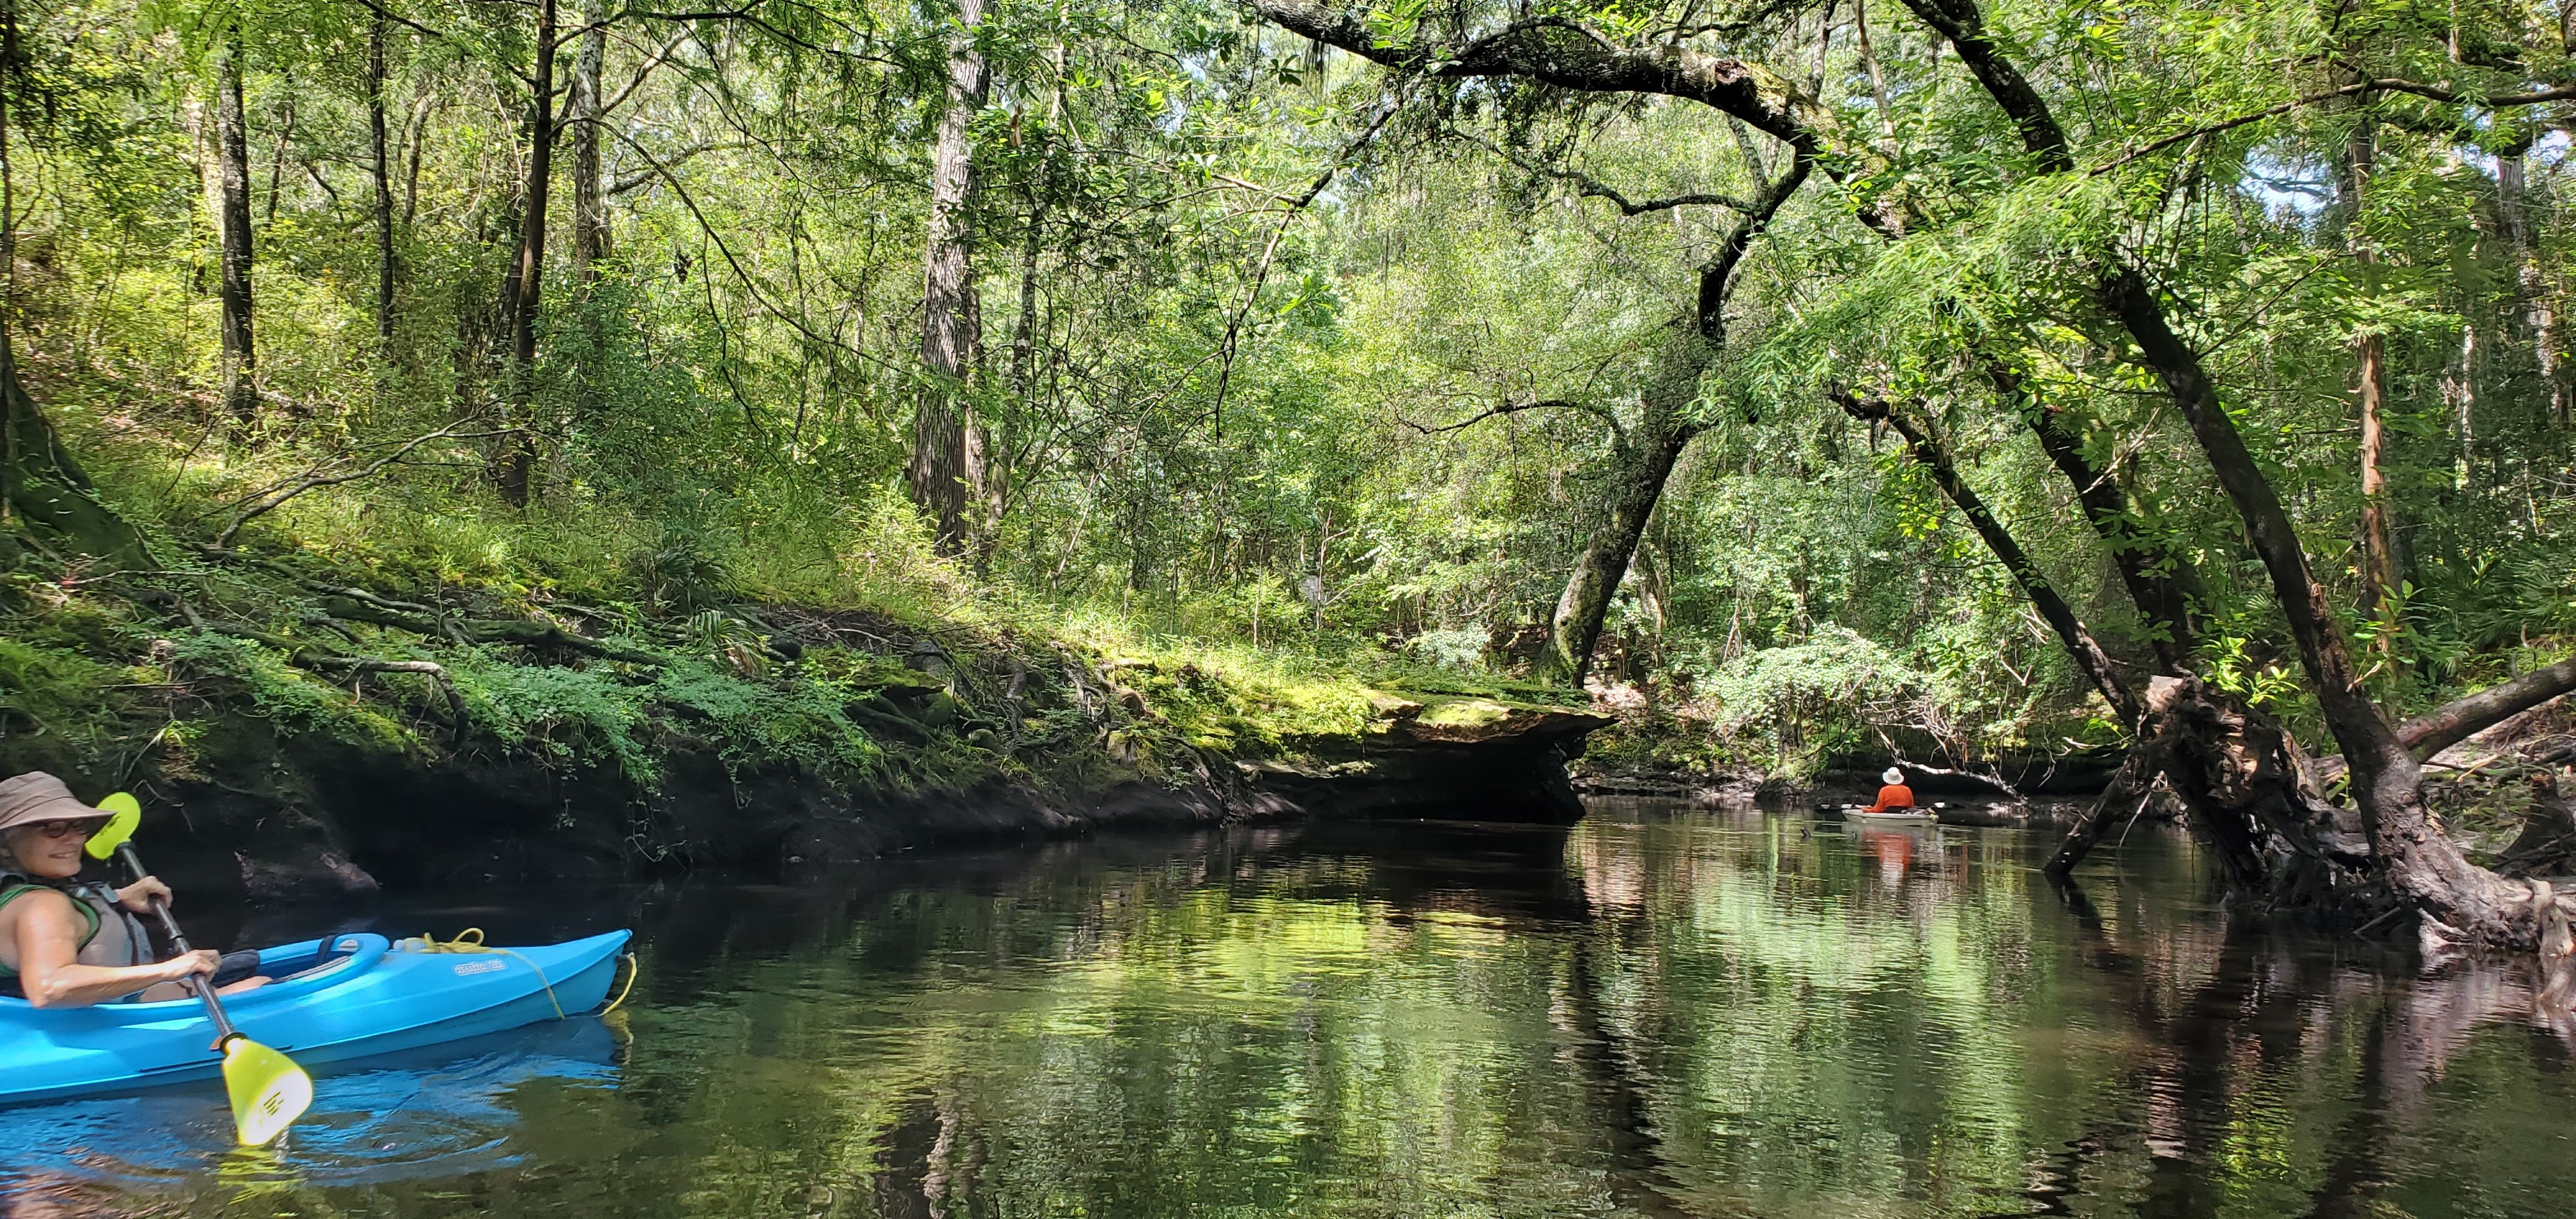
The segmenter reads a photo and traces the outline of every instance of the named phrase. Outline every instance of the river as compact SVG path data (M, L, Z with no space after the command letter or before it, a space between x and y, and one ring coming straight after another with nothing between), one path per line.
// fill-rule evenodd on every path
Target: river
M2207 863L2178 835L2143 826L2099 850L2070 895L2037 874L2045 841L2010 829L1857 831L1791 814L1603 803L1571 830L1440 822L1287 825L902 857L794 887L679 881L604 892L490 892L390 903L356 922L271 910L210 931L279 940L362 926L399 934L483 926L500 943L636 926L642 979L619 1012L323 1075L315 1108L281 1150L237 1152L212 1088L0 1111L0 1212L22 1215L1169 1217L1174 1216L2565 1216L2576 1212L2576 1085L2566 1027L2533 1018L2533 980L2511 965L2422 976L2406 960L2227 917Z

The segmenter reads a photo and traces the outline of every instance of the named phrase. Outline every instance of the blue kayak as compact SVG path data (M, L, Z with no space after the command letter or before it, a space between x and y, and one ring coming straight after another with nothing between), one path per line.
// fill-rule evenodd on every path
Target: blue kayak
M278 980L224 1000L225 1010L242 1033L309 1066L422 1047L584 1014L604 1003L629 933L623 930L551 946L431 951L415 940L397 945L375 934L353 934L262 950L262 970ZM210 1022L199 1000L102 1004L86 1008L38 1009L21 1000L0 998L0 1104L45 1100L216 1078L221 1069Z

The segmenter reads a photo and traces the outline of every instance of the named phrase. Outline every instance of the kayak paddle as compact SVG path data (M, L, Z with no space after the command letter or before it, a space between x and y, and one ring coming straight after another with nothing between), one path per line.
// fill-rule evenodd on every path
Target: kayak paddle
M193 977L183 984L202 1000L217 1034L215 1046L224 1056L222 1071L241 1144L256 1147L269 1143L308 1108L314 1096L311 1077L282 1053L247 1038L231 1024L209 978ZM148 873L130 841L142 815L139 802L132 794L118 791L96 805L111 818L88 842L84 851L100 861L115 853L138 881ZM154 900L152 910L173 947L182 954L193 950L164 902Z

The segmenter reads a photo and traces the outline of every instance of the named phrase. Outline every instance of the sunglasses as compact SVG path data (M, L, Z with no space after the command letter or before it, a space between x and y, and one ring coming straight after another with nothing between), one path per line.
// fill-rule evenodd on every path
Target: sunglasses
M87 838L96 832L100 823L93 819L61 819L28 823L25 827L40 837L57 840L69 837Z

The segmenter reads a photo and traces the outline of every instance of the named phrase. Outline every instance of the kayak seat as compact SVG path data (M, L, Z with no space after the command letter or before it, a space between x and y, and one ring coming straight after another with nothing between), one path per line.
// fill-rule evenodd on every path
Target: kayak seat
M310 977L333 968L354 955L357 947L357 941L349 937L339 937L325 942L319 950L310 955L281 962L264 962L262 968L273 971L269 975L275 983Z

